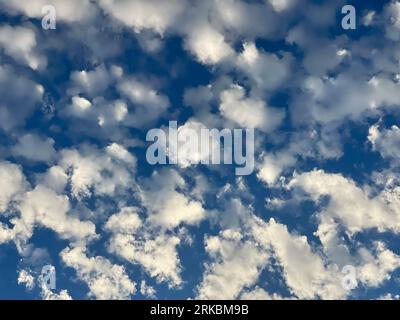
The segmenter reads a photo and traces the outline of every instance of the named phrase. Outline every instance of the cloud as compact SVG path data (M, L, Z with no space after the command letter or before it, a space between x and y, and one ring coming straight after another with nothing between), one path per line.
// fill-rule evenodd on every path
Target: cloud
M224 35L219 32L209 25L207 24L196 26L194 29L188 36L185 43L187 48L201 63L213 65L219 63L224 60L232 56L234 52L230 46L225 40Z
M212 259L210 263L206 263L203 278L197 289L197 299L230 299L236 299L243 288L250 287L257 281L261 271L266 264L268 257L268 253L257 247L254 242L242 240L242 235L237 231L228 229L223 231L217 236L207 237L205 240L205 249Z
M191 198L189 194L182 192L178 192L177 189L183 190L187 190L186 181L174 170L165 170L158 172L154 172L151 178L143 181L141 188L140 196L143 204L146 208L149 216L149 222L167 229L171 229L181 225L181 224L196 225L205 217L205 211L202 206L202 203Z
M289 9L296 1L297 0L268 0L273 7L275 11L280 12Z
M43 300L72 300L72 298L69 294L67 290L62 290L58 293L56 293L52 291L45 286L42 286L42 289L41 296Z
M101 256L89 257L86 252L85 248L79 247L72 248L68 247L59 254L66 266L75 269L78 277L88 285L89 289L89 297L91 297L102 300L122 300L129 299L136 291L134 282L129 279L124 267L113 264L108 260Z
M310 196L313 201L317 202L325 196L329 196L326 207L322 209L321 214L340 220L351 235L367 229L375 228L382 233L387 230L397 233L400 229L400 216L397 203L398 194L398 190L385 190L373 198L364 190L356 185L354 181L346 178L339 174L332 174L326 173L322 170L315 170L296 176L289 184L290 187L298 187L305 191Z
M296 162L295 156L287 152L281 152L276 154L267 154L264 158L262 163L260 166L257 176L258 178L269 185L272 185L276 183L282 172L286 167L294 165Z
M37 43L35 31L29 28L24 27L20 27L0 26L0 47L2 47L5 53L12 58L23 64L27 65L34 70L41 69L45 68L47 62L45 57L41 55L36 51ZM11 42L10 39L14 39Z
M19 271L18 278L17 280L18 284L22 284L25 285L26 289L31 290L34 288L35 284L35 279L31 274L29 270L25 270L23 269Z
M148 229L143 223L137 212L137 208L127 207L122 208L120 212L115 214L110 217L105 225L105 230L111 233L111 236L108 247L108 251L128 261L133 264L139 264L150 276L155 278L160 282L167 282L170 287L178 287L183 283L180 275L181 269L180 262L176 247L180 244L180 240L177 236L161 233L157 230Z
M0 0L4 9L6 9L8 13L15 14L16 12L24 14L29 17L39 18L41 19L44 15L42 12L42 8L47 5L51 5L56 8L57 18L67 22L74 22L86 19L92 14L94 13L94 6L92 5L90 0L73 0L66 2L62 0L39 0L35 1L25 0ZM78 6L81 10L75 10Z
M256 86L262 89L272 90L275 89L282 84L289 74L291 59L290 55L286 54L281 58L274 54L263 52L257 49L254 42L245 42L243 45L243 51L238 56L237 61L237 65L240 71L244 73L254 82Z
M274 256L283 269L283 275L288 286L291 292L300 299L312 299L316 298L329 299L337 299L344 298L348 293L341 287L341 274L337 267L333 265L326 266L324 260L318 253L313 250L306 237L289 233L287 226L277 223L272 217L268 223L264 223L257 219L254 225L254 230L255 238L263 245L272 248Z
M61 150L61 157L59 165L63 168L66 173L68 172L73 196L78 199L89 197L93 194L98 195L114 195L119 192L124 192L132 187L132 183L134 179L136 164L134 156L129 153L123 146L114 143L105 148L105 152L92 146L83 146L80 151L73 149Z
M17 144L11 149L14 156L21 156L31 161L51 163L55 160L57 155L53 145L54 145L54 140L50 138L43 138L35 134L25 134L24 136L20 137Z
M44 89L42 86L34 82L23 75L19 74L14 68L8 65L0 65L0 94L2 98L0 104L0 128L9 131L17 126L21 125L25 120L28 117L32 114L36 104L41 102Z
M261 288L257 286L255 288L251 290L247 290L242 293L240 297L241 300L282 300L283 298L277 294L270 295L268 292Z
M154 89L148 84L139 81L133 78L125 78L120 80L117 86L117 90L125 97L128 98L134 107L134 111L129 113L127 121L128 124L135 127L142 127L156 121L162 113L166 111L170 104L168 97L161 94Z
M400 156L400 128L395 125L388 129L379 130L379 125L374 125L369 128L369 132L368 139L371 143L373 147L373 149L377 151L381 154L383 158L390 159L393 163L397 163Z
M148 298L155 298L156 290L152 287L146 284L147 283L143 280L142 279L140 287L140 291L142 295Z
M2 191L0 194L0 213L6 211L9 205L10 201L22 195L26 188L27 184L24 176L21 169L18 165L7 162L0 162L0 188Z
M386 23L386 36L390 39L394 41L398 41L400 38L400 2L395 0L392 0L390 3L385 6L384 11L384 16Z
M221 101L219 107L222 115L226 118L245 128L258 128L266 132L274 130L282 121L284 117L284 112L279 110L268 107L263 100L257 98L247 97L246 96L244 88L238 85L232 85L230 88L222 92L220 96Z
M35 189L26 193L20 205L21 219L16 221L15 229L19 238L28 239L32 234L34 225L39 225L54 230L61 238L68 239L72 241L83 241L95 237L95 228L94 224L88 221L82 221L78 218L67 215L70 208L68 197L58 195L52 190L40 185L38 185Z
M294 117L299 116L301 120L306 114L322 124L326 124L334 121L338 122L349 118L356 120L362 119L366 114L375 112L380 108L387 108L392 107L398 104L399 94L398 85L394 81L383 76L375 76L367 80L361 79L354 75L347 72L343 72L334 78L322 78L311 76L304 80L303 85L305 95L299 97L295 103ZM308 105L306 110L300 106ZM304 112L303 116L300 112Z
M92 98L102 95L112 82L113 80L113 74L106 69L104 65L100 65L92 70L87 71L85 70L72 72L70 76L71 86L67 92L72 95L77 95L81 93L85 94L89 97ZM113 68L114 72L118 72L117 71L116 67Z
M169 27L176 21L183 10L184 10L186 1L180 0L172 0L167 2L162 0L139 0L134 2L127 0L118 1L112 0L100 0L99 2L103 9L115 18L126 25L133 28L135 32L139 32L145 29L151 29L163 35Z

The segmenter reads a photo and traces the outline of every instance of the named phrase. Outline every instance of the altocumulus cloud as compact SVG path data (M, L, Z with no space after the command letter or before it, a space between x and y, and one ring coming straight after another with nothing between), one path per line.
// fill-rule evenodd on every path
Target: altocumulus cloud
M343 1L271 0L256 1L234 0L134 0L63 1L59 0L0 0L0 249L11 255L2 261L0 269L7 281L0 283L0 298L85 299L193 298L212 299L385 299L398 297L400 257L400 191L399 166L400 144L399 114L400 0L354 1L357 17L356 30L343 30L341 23ZM238 177L230 165L204 165L201 160L210 154L186 153L176 165L152 165L146 161L146 134L150 129L167 129L170 120L178 123L176 130L227 129L255 129L253 174ZM57 266L57 288L48 288L41 283L41 268L48 264ZM41 27L45 4L56 9L56 28L46 30ZM345 266L354 268L357 285L350 290L343 283ZM179 151L166 147L168 157Z

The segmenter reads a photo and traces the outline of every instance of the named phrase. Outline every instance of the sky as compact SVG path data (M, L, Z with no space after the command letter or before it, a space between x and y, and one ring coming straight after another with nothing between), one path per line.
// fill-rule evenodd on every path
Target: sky
M400 265L400 126L400 1L290 0L96 0L0 0L0 299L162 299L399 299ZM238 163L203 164L204 153L193 151L182 153L179 163L151 164L147 155L152 142L147 135L153 128L167 132L170 121L177 121L178 132L200 133L202 129L254 130L254 148L244 148L254 156L254 169L248 175L237 175ZM51 265L52 282L46 282L45 269ZM169 159L178 150L164 146ZM354 21L354 28L344 28L345 21ZM352 5L353 12L341 10L345 5Z

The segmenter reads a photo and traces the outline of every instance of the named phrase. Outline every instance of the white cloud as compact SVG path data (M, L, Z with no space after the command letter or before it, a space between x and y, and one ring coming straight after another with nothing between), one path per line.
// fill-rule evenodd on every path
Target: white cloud
M400 128L395 125L388 129L379 130L379 125L375 125L370 127L369 132L368 139L371 143L374 150L379 151L383 158L387 158L391 160L395 163L399 163L398 159L400 158Z
M385 76L375 76L366 81L365 77L361 78L352 74L348 71L340 74L336 78L319 77L311 76L305 79L303 85L305 96L300 96L295 102L294 116L301 118L305 116L310 116L318 122L325 123L341 121L347 118L358 119L369 113L376 112L378 108L390 107L398 105L400 97L399 85ZM307 109L304 109L304 105L307 105Z
M71 83L71 88L67 91L71 95L77 95L81 93L85 94L92 98L103 95L105 90L109 87L113 80L112 74L106 69L104 65L101 65L90 71L83 70L81 71L75 71L71 73L70 79ZM83 109L87 108L88 104L81 99L75 98L77 106Z
M20 167L14 164L7 162L0 162L0 189L2 190L0 193L0 212L4 212L7 208L10 202L16 197L21 195L25 189L27 185L25 178L22 172Z
M147 283L143 280L141 281L140 290L141 294L148 298L155 298L155 296L156 290L152 287L146 284Z
M228 229L223 231L217 236L207 237L205 240L205 249L212 259L210 263L206 263L205 267L206 269L202 280L197 289L197 299L236 299L240 293L244 288L252 286L257 280L263 267L267 265L268 253L264 250L258 248L254 242L243 240L240 232Z
M57 154L54 148L54 140L50 138L43 138L35 134L25 134L24 136L20 137L17 144L12 148L12 152L14 156L21 156L29 160L40 162L45 162L49 163L55 160Z
M387 249L384 243L378 241L374 243L375 255L371 254L366 248L362 249L358 252L363 260L357 271L357 275L360 280L364 283L369 286L376 287L386 280L390 279L390 273L400 267L400 257L391 251Z
M370 197L366 191L359 187L351 180L346 178L339 174L329 174L319 169L296 176L289 184L290 187L299 187L309 194L312 200L316 202L324 196L329 196L327 206L322 209L322 214L340 220L351 235L366 229L376 228L381 232L388 230L398 233L400 230L400 213L398 203L399 193L397 189L384 191L375 197Z
M268 107L263 100L256 98L246 97L244 88L238 85L232 85L229 89L222 91L220 97L221 100L220 105L220 110L223 116L245 128L258 128L266 132L274 130L282 121L284 117L284 112L279 110Z
M82 281L86 282L90 290L89 297L93 297L102 300L120 300L129 299L136 291L134 282L130 280L123 266L113 264L108 260L101 256L89 257L86 252L85 248L79 247L72 248L68 247L61 252L60 255L65 265L76 270L77 275Z
M266 0L270 2L270 3L273 7L275 11L280 12L286 10L292 6L296 1L297 0Z
M59 166L52 166L42 177L41 183L50 189L51 189L60 194L63 193L64 189L68 182L68 176L63 169Z
M64 115L75 117L89 122L95 125L96 129L97 132L99 128L112 128L108 131L111 132L122 123L127 118L128 112L128 106L124 100L118 100L108 101L101 97L97 97L90 101L88 99L78 96L73 96L71 99L71 104L66 107L63 111Z
M390 39L394 41L398 41L400 38L400 1L394 0L393 0L385 6L384 11L384 17L386 24L386 36Z
M257 49L254 42L245 42L243 46L243 51L239 55L237 59L237 67L250 78L258 88L271 90L276 88L281 84L282 84L289 74L291 57L287 56L280 58L274 54L263 52Z
M76 198L90 197L92 194L101 195L112 195L119 191L124 191L133 186L136 163L134 156L129 153L125 148L120 145L114 143L105 148L105 152L94 147L82 147L80 151L74 149L61 151L61 159L59 164L64 170L69 172L70 181L72 189L72 195Z
M29 270L25 270L23 269L19 271L18 278L17 280L18 284L23 284L28 290L32 290L34 288L35 284L35 279L32 275Z
M158 0L138 0L134 1L124 0L120 1L112 0L100 0L99 2L104 10L126 25L133 28L137 33L145 29L151 29L161 34L165 33L168 27L175 23L182 11L184 10L186 1L180 0L172 0L168 1Z
M177 189L185 190L187 187L184 179L174 170L164 170L160 172L154 172L151 179L146 180L142 183L142 187L140 195L143 204L146 208L149 216L148 220L153 224L169 229L174 228L182 224L195 225L205 218L205 211L202 206L202 203L181 192L178 192Z
M136 232L141 226L142 222L137 212L137 208L133 207L123 207L120 212L115 214L110 217L105 225L105 229L114 233L123 233L132 234Z
M67 214L70 209L68 197L64 196L58 195L52 190L40 185L38 185L35 189L26 193L20 205L21 219L16 221L15 230L23 240L28 238L32 235L33 229L36 224L53 230L58 233L61 238L68 239L72 241L81 241L90 239L96 236L94 224L88 221L82 221L77 218Z
M158 231L153 232L145 228L135 208L124 208L118 213L111 216L105 225L105 229L111 233L108 249L111 253L115 254L132 263L141 265L146 272L152 277L156 278L159 282L167 282L172 288L181 285L182 281L180 274L181 269L180 262L176 249L180 243L180 239L176 236L164 234L156 234Z
M44 68L47 62L45 57L36 52L35 47L36 49L37 44L35 32L31 29L24 27L18 27L2 26L0 29L0 47L2 47L6 54L18 61L29 66L30 67L35 70Z
M341 287L341 274L337 267L333 265L326 266L324 260L318 253L313 250L306 237L289 233L287 226L277 223L272 217L267 224L258 219L255 220L254 229L253 233L256 239L264 246L271 247L277 260L282 267L285 280L292 293L301 299L311 299L319 297L323 299L337 299L345 297L348 293Z
M72 298L69 294L67 290L62 290L58 293L56 293L51 290L45 286L42 286L41 296L43 300L72 300Z
M296 161L295 157L291 154L286 152L281 152L276 154L268 154L264 156L262 164L260 166L257 176L258 178L269 185L272 185L276 183L282 172L286 167L294 165Z
M29 17L39 18L41 19L44 15L42 12L42 8L47 5L51 5L56 8L57 18L67 22L73 22L82 20L88 18L93 12L94 8L90 0L71 0L67 1L61 0L37 0L33 1L29 0L0 0L0 2L5 9L12 13L16 11L24 14ZM76 10L79 6L80 10Z
M134 109L129 112L126 123L129 125L136 127L142 127L157 120L162 113L165 112L170 105L170 102L168 97L158 92L149 84L133 78L123 78L118 82L117 87L119 93L130 100L134 107Z
M18 74L14 68L8 65L0 65L0 95L2 98L0 104L0 127L8 131L23 123L26 118L31 115L35 107L35 104L41 101L44 92L44 88L22 75Z
M250 290L246 290L241 294L240 299L245 300L282 300L283 298L277 294L270 295L267 291L257 286L254 289Z
M187 38L185 43L187 48L201 63L213 65L218 63L225 59L231 57L234 53L233 49L230 46L226 41L224 35L216 30L211 26L207 24L199 25L192 30L189 34Z

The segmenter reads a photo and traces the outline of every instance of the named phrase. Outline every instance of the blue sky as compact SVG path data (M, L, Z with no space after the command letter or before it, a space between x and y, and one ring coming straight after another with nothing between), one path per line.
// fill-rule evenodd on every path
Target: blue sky
M0 299L398 299L400 274L400 184L399 173L400 137L399 120L400 82L400 1L244 0L133 0L70 0L0 0ZM187 154L184 163L173 165L150 165L146 158L148 130L167 127L170 121L176 121L181 129L255 129L255 167L252 175L236 176L235 165L201 165L196 153ZM341 8L348 3L356 9L356 29L343 30ZM43 287L40 276L44 265L55 266L56 288ZM46 30L41 26L46 4L55 9L56 28ZM345 265L352 267L357 285L350 289L343 285Z

